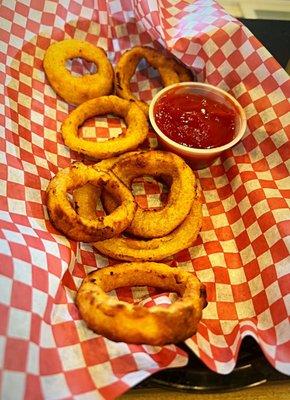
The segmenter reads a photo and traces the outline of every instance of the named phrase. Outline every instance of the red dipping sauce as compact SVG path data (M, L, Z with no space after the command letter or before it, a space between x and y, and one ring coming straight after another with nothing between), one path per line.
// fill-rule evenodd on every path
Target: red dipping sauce
M235 130L235 110L230 109L225 105L199 95L191 93L177 93L174 91L169 91L154 106L155 121L158 127L167 137L176 142L189 147L206 149L218 147L228 143L233 139Z

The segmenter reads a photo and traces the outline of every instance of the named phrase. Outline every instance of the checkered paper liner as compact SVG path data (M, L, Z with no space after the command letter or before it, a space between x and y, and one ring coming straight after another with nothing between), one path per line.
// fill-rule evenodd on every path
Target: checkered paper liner
M289 173L287 167L289 160L289 80L286 73L248 30L212 1L85 1L2 0L0 15L1 98L0 179L1 223L0 328L1 398L6 399L113 399L153 373L164 368L181 366L187 363L188 356L176 346L153 347L111 342L87 329L74 304L76 290L86 273L114 262L95 252L90 245L69 241L50 225L45 205L45 190L51 177L60 169L69 165L73 159L83 160L64 145L60 133L60 125L72 108L56 95L46 80L42 66L44 52L52 42L72 37L87 40L105 49L114 65L121 53L135 45L148 45L172 54L192 69L198 81L206 81L227 90L237 98L245 109L248 120L248 131L241 143L208 168L197 172L203 195L203 227L197 242L168 261L173 266L177 265L194 272L207 287L208 303L196 336L185 342L212 370L228 374L234 367L242 338L249 334L256 339L271 364L282 373L290 373L289 322L289 252L287 246L289 230ZM149 100L160 87L156 72L141 63L132 83L133 90L144 100ZM88 122L82 130L83 137L90 137L94 123L98 125L98 137L103 139L116 134L123 128L118 119L111 117ZM146 304L167 304L170 297L158 294L151 288L124 288L115 293L121 298L136 300L151 296ZM149 206L158 204L161 188L149 182L136 185L135 192L140 203ZM73 60L70 65L74 73L91 72L91 65ZM149 142L154 148L157 139L150 133Z

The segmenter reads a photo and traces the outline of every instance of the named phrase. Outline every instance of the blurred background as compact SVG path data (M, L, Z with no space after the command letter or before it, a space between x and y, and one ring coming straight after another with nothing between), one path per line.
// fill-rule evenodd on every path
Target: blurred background
M218 4L219 3L232 15L239 18L254 19L287 20L285 21L290 21L290 0L251 0L253 1L245 0L218 0Z
M236 17L243 22L260 41L270 52L275 57L282 67L286 69L289 74L290 72L290 0L217 0L220 5L230 14Z

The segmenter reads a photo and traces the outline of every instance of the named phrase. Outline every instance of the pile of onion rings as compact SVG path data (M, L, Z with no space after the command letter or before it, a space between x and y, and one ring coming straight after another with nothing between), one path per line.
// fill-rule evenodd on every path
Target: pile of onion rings
M94 165L96 169L111 170L129 189L133 178L147 174L155 176L171 177L172 181L166 205L160 210L145 210L138 206L130 226L125 230L131 236L115 236L111 239L95 242L94 247L103 254L116 259L129 261L162 260L192 245L196 239L201 228L202 216L200 196L196 186L194 175L190 169L179 156L166 152L153 150L151 151L135 152L122 155L118 158L109 159ZM79 215L89 219L94 217L96 206L92 197L91 202L83 192L87 189L84 187L77 190L74 195L78 194L76 201ZM107 191L103 189L101 197L104 205L108 196ZM113 196L109 196L109 202L113 202L113 209L118 205ZM132 227L136 229L134 233Z
M200 196L193 172L180 157L168 152L136 150L148 135L148 105L132 95L130 88L130 81L141 58L145 58L148 63L159 71L164 86L179 82L192 80L192 74L174 59L167 58L152 48L137 46L122 55L115 69L115 95L111 95L114 81L114 71L104 51L89 43L72 39L53 44L47 50L44 60L44 70L55 92L68 102L79 106L63 121L61 131L65 144L72 150L101 161L93 165L76 163L58 172L47 187L47 208L50 219L55 228L66 235L69 239L92 243L99 252L112 258L133 262L120 264L93 272L85 278L77 294L76 302L82 316L90 328L112 340L157 345L181 342L194 334L206 303L204 287L195 276L179 268L172 268L165 264L157 264L151 260L162 260L192 245L200 232L202 217ZM115 300L105 294L119 286L147 285L179 293L180 299L167 308L156 306L148 308ZM101 142L94 142L78 137L78 129L88 118L113 113L125 119L127 131L116 138ZM135 201L131 188L133 180L144 175L162 179L169 187L167 202L161 209L142 209ZM77 56L98 65L96 74L74 77L66 68L66 61ZM97 211L96 204L101 201L108 214L100 215Z
M76 109L72 111L62 124L61 132L65 143L70 149L95 159L106 159L135 149L146 139L148 132L147 116L149 108L148 104L134 97L130 89L130 81L140 60L144 57L149 64L158 70L164 86L183 81L190 81L193 77L189 70L172 58L167 58L155 49L144 46L138 46L134 47L123 54L116 65L115 72L103 49L95 46L88 42L74 39L68 39L50 45L45 54L43 64L46 75L51 85L57 94L70 103L78 105ZM78 137L78 129L87 119L109 113L115 114L125 119L127 126L126 133L103 142L94 142ZM74 77L66 67L66 62L70 59L79 57L97 64L97 73ZM113 85L117 96L108 96L113 91Z
M195 176L192 171L180 157L172 153L161 151L140 151L123 154L120 158L116 157L96 164L97 168L106 170L110 169L129 189L134 179L145 175L150 175L154 177L161 177L170 187L169 195L165 206L161 209L143 209L138 206L131 224L126 231L138 237L147 238L161 237L173 231L186 217L189 213L195 196L194 188L196 183ZM118 204L110 194L103 190L102 195L102 199L105 210L110 213L116 208ZM83 210L81 202L78 206ZM86 188L77 190L80 192Z
M206 304L206 298L205 289L196 276L180 268L172 268L165 264L150 262L143 263L126 263L100 269L89 274L84 280L76 295L76 303L82 317L90 329L112 340L138 344L163 345L183 341L195 334L197 329L197 325L201 318L202 310ZM154 306L150 308L117 300L105 294L121 286L151 286L160 288L164 290L176 292L180 295L179 299L168 307Z
M47 204L49 215L54 226L73 240L88 242L95 242L94 247L103 254L116 259L129 261L162 260L192 245L198 235L202 221L201 202L194 175L191 170L179 156L166 152L153 150L128 153L88 166L78 162L59 172L51 181L47 190ZM132 179L145 175L162 176L167 182L171 181L167 202L160 210L143 209L135 203L131 190ZM103 217L98 216L96 212L96 203L99 196L109 209L109 214ZM67 198L67 192L72 192L75 206L75 210ZM127 235L120 235L124 230Z

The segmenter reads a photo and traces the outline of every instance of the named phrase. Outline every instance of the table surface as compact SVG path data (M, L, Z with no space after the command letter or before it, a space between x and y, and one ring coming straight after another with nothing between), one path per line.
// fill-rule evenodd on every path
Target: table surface
M181 392L170 389L162 389L158 388L150 389L133 389L119 398L122 400L150 400L154 398L154 400L185 400L189 399L200 400L268 400L289 400L290 396L290 382L268 382L266 383L255 387L224 393L217 393L213 394L203 393L200 394L195 392L189 393Z

